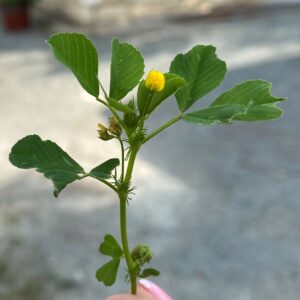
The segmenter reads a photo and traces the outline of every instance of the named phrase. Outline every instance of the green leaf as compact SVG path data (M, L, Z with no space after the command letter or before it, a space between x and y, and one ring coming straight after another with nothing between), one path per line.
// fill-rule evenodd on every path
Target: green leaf
M260 121L277 119L277 118L281 117L283 113L282 110L278 108L275 104L266 104L264 105L250 106L248 109L246 114L241 114L236 115L233 119L235 120L244 121Z
M89 93L97 98L99 95L98 62L98 55L96 49L92 43L85 35L77 33L60 33L54 35L49 38L48 43L52 48L53 52L55 56L58 60L69 68L74 74L83 88Z
M216 48L212 46L197 45L188 52L184 54L178 54L172 62L170 68L170 72L185 78L188 84L184 87L177 91L176 96L177 101L180 111L184 112L194 104L199 98L204 96L214 89L223 81L226 71L226 64L215 55Z
M146 278L152 276L159 276L160 274L161 273L157 270L153 268L146 268L148 269L144 269L142 273L138 276L141 278Z
M137 94L137 103L138 109L141 115L142 114L143 114L147 103L150 99L150 97L152 94L149 89L148 90L145 84L145 80L141 80L141 81L139 84Z
M100 267L96 273L96 277L98 281L103 282L105 286L111 286L115 283L119 266L120 264L120 260L119 258L115 258L113 259L101 267Z
M51 179L54 185L54 195L57 197L60 191L68 184L82 177L85 173L82 167L75 161L55 143L49 140L43 141L38 135L29 135L18 141L13 147L9 156L10 163L19 168L26 169L35 168L38 172L43 173L46 178Z
M160 92L152 92L147 88L145 84L145 80L142 80L139 85L137 95L137 101L139 112L142 114L144 111L148 101L150 101L146 114L147 113L149 114L166 99L176 92L179 89L183 87L186 83L185 79L175 74L169 73L164 74L166 80L164 89Z
M205 125L212 125L218 123L231 123L233 118L238 114L245 114L247 111L247 106L239 104L227 104L223 105L218 105L199 110L185 115L181 118L187 122L198 123Z
M154 93L148 108L147 113L149 114L166 99L176 92L179 89L185 85L186 85L186 83L185 79L175 74L169 73L165 73L164 75L166 80L164 89L160 92Z
M111 235L107 234L106 236L105 234L104 240L100 245L99 250L102 254L110 256L114 258L119 258L123 255L123 251L122 249L115 238Z
M131 45L126 43L122 43L117 39L112 40L112 52L111 71L110 88L110 92L109 96L116 100L120 100L126 96L128 92L132 90L139 82L144 73L144 61L142 56L140 52Z
M265 81L261 80L251 80L242 83L238 85L227 91L221 95L213 102L211 106L222 105L235 104L239 104L247 106L247 112L244 114L238 114L233 117L234 120L247 121L258 121L276 119L282 115L282 111L276 106L276 102L279 102L285 100L284 98L280 98L272 96L271 91L272 86L270 82Z
M120 163L119 159L113 158L115 159L110 159L96 167L92 169L89 173L90 176L100 179L107 179L111 178L111 174L112 172Z

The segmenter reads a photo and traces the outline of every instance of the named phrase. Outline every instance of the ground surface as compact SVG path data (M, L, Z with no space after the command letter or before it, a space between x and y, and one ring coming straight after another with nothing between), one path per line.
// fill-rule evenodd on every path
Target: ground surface
M238 19L215 23L164 24L160 29L127 34L120 38L136 45L145 55L147 67L167 70L170 60L179 52L187 50L197 43L217 45L219 56L228 62L229 73L222 86L210 98L241 81L252 78L263 78L273 82L275 95L289 97L288 102L281 104L286 113L283 118L274 122L257 124L237 124L230 126L200 127L179 123L157 138L143 149L137 163L134 175L135 184L139 187L129 209L129 226L130 244L144 242L151 245L155 254L153 262L163 272L158 282L177 299L226 300L298 300L300 292L300 201L299 168L300 140L299 119L300 69L300 12L295 11L285 14L273 14L245 20ZM10 148L15 141L27 134L38 133L44 138L55 140L87 169L118 154L112 143L100 143L96 138L96 124L107 116L106 112L82 91L70 73L56 63L44 41L50 34L37 31L12 35L0 32L0 137L0 169L0 298L6 300L82 300L104 299L106 295L129 288L120 280L112 289L106 289L94 280L95 269L106 261L96 250L104 234L108 232L118 235L118 202L108 190L91 180L82 181L67 188L58 199L53 199L51 183L35 172L15 169L9 165L7 159ZM101 53L100 77L108 86L110 35L103 38L93 37ZM149 127L154 128L170 118L177 112L173 98L164 105L161 112L153 115Z

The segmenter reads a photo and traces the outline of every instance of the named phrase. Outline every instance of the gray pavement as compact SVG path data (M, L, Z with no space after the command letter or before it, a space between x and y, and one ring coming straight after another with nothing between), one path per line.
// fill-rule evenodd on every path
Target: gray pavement
M300 292L300 201L299 168L300 140L299 122L300 66L300 14L296 11L286 14L276 14L243 20L239 19L216 23L162 24L161 28L124 34L120 38L136 45L144 53L148 70L152 68L167 70L169 63L176 53L187 50L197 43L217 45L219 56L227 61L229 72L221 87L196 107L202 106L222 91L243 80L261 77L274 83L274 95L289 97L288 101L281 105L285 112L284 118L273 122L252 124L242 123L226 126L205 127L179 123L155 139L141 151L134 174L134 181L138 188L129 208L129 233L131 245L142 242L150 244L155 254L152 266L158 266L163 275L156 280L177 299L226 300L298 300ZM54 140L66 150L87 169L118 154L113 143L103 143L96 139L96 124L108 116L107 112L82 91L70 73L55 62L44 41L49 33L33 31L15 35L0 32L0 106L1 126L0 163L2 170L0 177L0 298L5 300L30 299L56 300L103 299L110 294L129 289L121 279L113 288L106 289L94 279L95 270L106 261L96 250L105 233L110 232L118 236L118 202L109 191L92 180L75 183L62 192L58 199L53 199L51 183L35 172L15 169L7 161L9 150L15 141L27 134L36 133L45 138ZM100 78L108 86L110 35L104 37L93 37L100 51ZM154 128L166 121L177 112L175 102L172 98L150 119L149 128Z

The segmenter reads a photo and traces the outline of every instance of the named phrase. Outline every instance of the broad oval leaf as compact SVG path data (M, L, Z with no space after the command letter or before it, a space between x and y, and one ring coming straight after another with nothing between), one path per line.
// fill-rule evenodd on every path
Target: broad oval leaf
M34 168L39 172L44 174L44 176L52 181L54 185L54 195L58 196L59 192L68 184L82 177L85 173L82 167L57 145L53 142L48 140L44 141L37 135L29 135L18 141L12 148L9 158L10 162L16 167L26 169Z
M120 264L120 259L116 258L112 259L112 260L105 264L97 270L96 275L97 280L104 283L105 286L111 286L115 283L119 266Z
M111 178L111 174L112 172L120 163L119 159L113 158L115 159L110 159L96 167L92 169L89 173L90 176L99 179L107 179Z
M98 54L96 49L93 44L85 35L77 33L61 33L53 35L49 38L48 43L51 47L56 58L70 69L76 77L81 85L87 92L96 97L100 96L99 95L98 63Z
M226 64L216 56L216 48L212 46L197 45L185 54L178 54L172 62L170 68L170 72L178 75L184 78L187 82L186 86L177 91L176 96L177 101L180 111L184 112L194 104L199 98L204 96L214 89L223 81L226 71Z
M141 278L146 278L152 276L159 276L160 274L161 273L157 270L153 268L147 268L146 270L145 268L141 274L139 274L140 279Z
M112 235L109 234L105 235L104 240L100 245L99 250L102 254L110 256L114 258L119 258L123 255L123 251L116 239L112 236Z
M280 98L272 96L271 91L272 86L270 82L265 81L261 80L250 80L237 85L231 89L227 91L221 95L213 102L211 106L231 104L239 104L247 106L247 113L243 114L236 114L233 118L234 120L247 121L256 121L276 119L282 115L282 111L276 106L276 102L280 102L285 100L284 98Z
M225 104L223 105L218 105L199 110L182 116L182 119L188 122L196 123L206 125L211 125L219 123L231 123L235 115L241 114L245 114L247 111L247 106L239 104Z
M110 92L109 96L116 100L120 100L126 96L128 92L132 90L139 82L144 73L144 60L140 52L135 48L131 45L127 43L120 43L119 39L114 39L112 42L111 75L110 82Z

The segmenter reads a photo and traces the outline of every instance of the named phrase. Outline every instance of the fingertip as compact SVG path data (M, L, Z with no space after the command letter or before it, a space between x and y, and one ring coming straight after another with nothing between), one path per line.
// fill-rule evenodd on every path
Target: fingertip
M173 298L166 292L156 284L153 282L149 280L145 279L140 279L139 282L139 287L141 287L145 291L152 296L153 299L160 300L173 300Z

